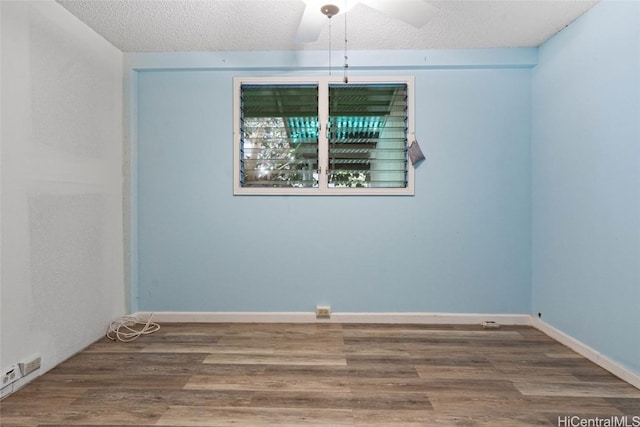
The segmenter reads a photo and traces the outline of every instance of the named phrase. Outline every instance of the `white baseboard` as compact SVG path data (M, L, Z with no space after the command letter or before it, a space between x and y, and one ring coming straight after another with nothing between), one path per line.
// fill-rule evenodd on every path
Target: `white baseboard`
M578 340L572 337L541 320L532 316L531 319L531 325L555 340L568 347L579 354L637 388L640 389L640 375L633 372L592 348Z
M337 323L371 323L394 324L454 324L469 325L474 324L479 325L484 321L493 321L503 325L528 325L530 320L530 316L521 314L489 314L445 313L334 313L331 320Z
M316 319L315 312L153 312L153 320L158 322L179 323L186 323L190 322L197 323L370 323L393 324L479 324L484 321L494 321L503 325L529 325L531 316L527 314L471 314L449 313L332 313L331 319ZM149 312L140 312L132 314L146 320L151 313Z

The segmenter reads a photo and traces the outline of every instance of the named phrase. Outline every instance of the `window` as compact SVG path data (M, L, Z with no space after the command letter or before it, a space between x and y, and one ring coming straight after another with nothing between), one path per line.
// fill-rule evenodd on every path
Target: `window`
M258 79L236 78L234 82L235 97L234 194L372 194L413 194L413 168L407 154L409 139L413 137L412 78L386 79L351 79L348 84L330 78L318 79Z

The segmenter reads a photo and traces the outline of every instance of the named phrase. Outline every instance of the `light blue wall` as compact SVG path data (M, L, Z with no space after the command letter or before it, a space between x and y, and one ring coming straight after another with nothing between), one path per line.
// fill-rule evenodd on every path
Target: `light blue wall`
M604 1L540 48L538 65L533 72L532 192L533 196L533 280L532 313L542 313L542 320L579 340L635 372L640 372L640 2Z
M132 112L136 113L137 185L135 189L137 272L133 279L134 310L174 311L312 311L316 304L330 304L336 312L406 312L529 313L531 288L531 195L530 191L531 75L527 66L463 67L465 54L476 64L478 53L458 52L454 68L389 67L388 57L384 71L373 66L359 73L416 76L416 134L428 158L416 171L416 196L368 197L232 196L232 78L237 75L292 75L319 70L297 70L293 60L288 70L259 70L264 53L234 54L241 66L210 67L217 59L206 56L209 65L198 70L199 54L181 54L181 61L194 70L148 70L175 62L170 53L134 57L147 65L147 70L135 72ZM373 64L381 61L379 52L353 54ZM522 55L531 58L531 50L512 50L517 63Z

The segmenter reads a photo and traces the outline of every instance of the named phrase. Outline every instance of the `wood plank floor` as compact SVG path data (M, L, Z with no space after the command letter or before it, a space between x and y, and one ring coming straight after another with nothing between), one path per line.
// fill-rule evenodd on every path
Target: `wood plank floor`
M0 402L0 425L5 426L72 426L83 425L120 426L425 426L559 426L558 417L577 416L586 419L626 416L628 424L640 418L640 391L532 328L511 326L487 331L478 326L422 325L290 324L163 324L161 330L131 343L117 343L103 339Z

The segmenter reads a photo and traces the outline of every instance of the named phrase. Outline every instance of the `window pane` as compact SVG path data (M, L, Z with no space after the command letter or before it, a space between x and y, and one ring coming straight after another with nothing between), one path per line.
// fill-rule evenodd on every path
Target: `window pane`
M241 89L241 187L318 187L318 89L316 85L243 85Z
M407 84L336 84L329 86L329 187L406 188L407 182Z

